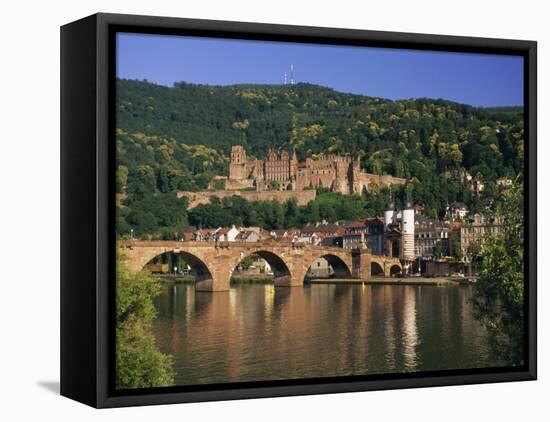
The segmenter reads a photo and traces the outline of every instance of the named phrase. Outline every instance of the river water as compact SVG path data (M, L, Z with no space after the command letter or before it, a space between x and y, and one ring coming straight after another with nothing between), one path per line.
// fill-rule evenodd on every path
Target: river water
M181 385L321 377L497 366L499 362L491 361L486 332L474 318L469 300L473 288L466 286L327 285L307 285L303 287L277 288L269 284L236 285L228 292L195 292L194 286L186 284L165 284L161 294L155 301L159 313L153 327L160 351L174 355L176 375L175 385Z

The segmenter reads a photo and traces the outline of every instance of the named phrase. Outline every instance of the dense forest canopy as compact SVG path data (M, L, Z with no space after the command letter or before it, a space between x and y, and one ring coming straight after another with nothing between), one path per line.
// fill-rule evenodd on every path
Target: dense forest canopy
M389 174L413 180L407 189L397 189L397 199L402 201L407 193L415 203L423 204L431 217L441 216L447 204L454 201L464 201L472 210L480 210L498 195L497 179L504 177L513 179L522 173L524 136L522 107L478 108L439 99L413 99L394 101L371 97L337 92L329 88L303 83L292 85L248 85L214 86L179 83L170 88L145 81L117 80L117 189L120 206L118 232L125 235L131 227L138 233L152 233L190 223L203 222L220 211L224 204L201 207L205 215L201 216L194 210L187 212L185 199L176 199L175 192L179 190L205 190L214 175L227 175L229 150L233 144L245 145L249 157L263 158L269 148L295 148L300 159L324 153L361 154L363 170L378 174ZM389 192L375 192L353 201L357 207L351 214L370 215L379 211L381 201ZM459 174L461 168L483 180L485 189L480 197L474 196ZM319 196L318 205L333 201L326 193ZM303 209L297 222L314 218ZM337 220L348 218L335 211L328 219ZM260 219L259 225L279 226Z

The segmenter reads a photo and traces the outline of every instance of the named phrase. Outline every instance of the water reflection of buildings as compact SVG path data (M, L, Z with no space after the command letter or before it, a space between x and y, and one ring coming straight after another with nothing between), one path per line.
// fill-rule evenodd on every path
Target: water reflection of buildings
M416 317L417 313L416 292L420 290L407 286L404 291L403 298L403 313L402 317L403 331L403 359L406 370L415 370L417 363L417 352L416 347L418 343L418 330Z
M462 350L466 342L479 341L479 337L470 339L479 330L469 311L469 305L462 295L434 287L388 286L313 285L303 288L274 289L272 285L242 286L214 294L195 292L192 286L179 285L174 289L168 289L158 302L160 318L155 323L155 333L160 349L175 356L178 384L298 378L420 370L433 365L435 370L453 362L453 353ZM473 353L479 349L468 344L473 350L471 359L481 361Z

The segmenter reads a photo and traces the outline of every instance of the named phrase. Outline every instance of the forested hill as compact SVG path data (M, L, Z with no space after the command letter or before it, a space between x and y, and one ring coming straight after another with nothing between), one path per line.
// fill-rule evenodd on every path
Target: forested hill
M119 80L117 88L118 106L117 127L128 133L173 138L177 145L203 145L227 156L232 145L244 143L250 155L263 157L268 148L294 145L300 157L323 152L362 154L367 158L364 164L368 170L379 173L392 173L397 176L414 176L407 164L414 159L439 161L439 169L461 165L471 172L479 171L490 178L519 170L518 150L522 144L523 128L521 108L479 109L443 100L417 99L394 101L337 92L327 88L308 84L286 85L240 85L220 87L179 83L172 88L139 81ZM212 162L215 168L221 163Z
M204 189L215 174L226 174L231 144L245 144L249 156L263 158L268 148L294 146L300 158L321 153L362 154L362 167L369 172L419 179L420 183L414 187L415 202L424 203L434 212L440 212L445 203L465 199L454 176L462 166L472 175L479 174L491 189L496 179L503 176L512 177L521 172L523 152L523 111L521 107L477 108L439 99L415 99L395 101L337 92L329 88L308 84L211 86L180 83L171 88L142 81L117 80L117 156L119 168L117 183L119 191L128 195Z

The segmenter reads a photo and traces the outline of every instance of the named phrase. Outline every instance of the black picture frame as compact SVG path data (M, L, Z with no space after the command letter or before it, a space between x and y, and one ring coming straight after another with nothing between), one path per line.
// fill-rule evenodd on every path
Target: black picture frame
M537 379L536 279L537 244L536 221L537 54L537 42L527 41L294 26L99 13L61 27L61 395L98 408L314 394L529 380ZM163 34L172 34L262 40L295 41L310 43L366 46L458 52L476 52L520 55L524 57L524 105L526 142L525 147L525 290L526 323L525 338L526 361L523 367L442 371L423 373L359 376L308 380L297 380L210 385L198 388L178 387L116 391L113 387L114 359L114 264L115 255L114 220L114 81L114 34L118 31Z

